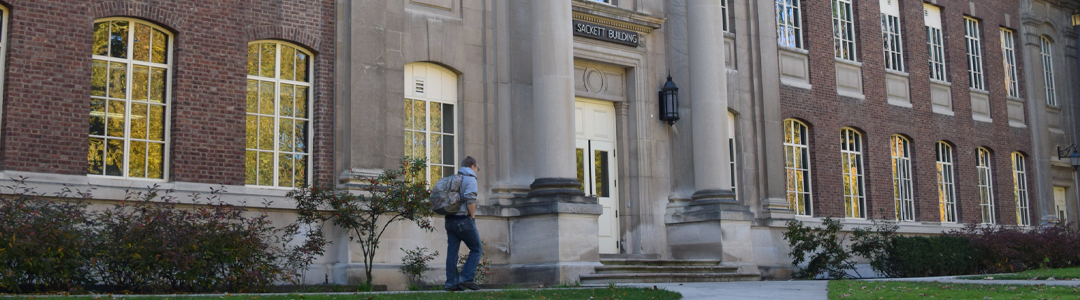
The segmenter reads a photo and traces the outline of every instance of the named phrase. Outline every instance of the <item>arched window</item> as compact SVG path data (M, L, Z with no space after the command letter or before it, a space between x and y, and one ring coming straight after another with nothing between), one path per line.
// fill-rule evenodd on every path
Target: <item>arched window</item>
M427 160L428 168L428 183L456 173L457 158L456 153L456 106L458 97L457 86L457 76L448 69L429 63L413 63L405 66L404 75L405 86L404 113L404 155L416 158L423 158Z
M93 35L88 165L87 174L127 178L165 179L168 172L168 131L171 88L169 83L172 69L171 48L172 34L160 27L144 21L126 18L110 18L98 20L94 23Z
M982 219L982 223L987 224L995 224L994 205L992 182L991 157L989 151L984 148L977 148L977 155L978 187Z
M303 48L281 41L264 40L248 43L246 113L245 185L277 187L303 187L309 184L311 173L311 138L313 130L311 125L313 68L313 55Z
M784 137L786 187L786 196L792 210L798 215L812 216L812 201L809 150L809 136L807 126L799 121L787 118L784 122Z
M915 216L913 195L912 178L910 146L910 142L905 138L899 135L893 135L891 138L891 149L892 171L894 187L894 198L897 220L904 221L915 221Z
M1054 80L1052 52L1052 47L1053 43L1046 37L1040 37L1040 55L1042 64L1044 81L1044 91L1047 105L1053 106L1057 106L1056 95Z
M6 61L7 39L8 26L9 20L8 11L6 7L0 6L0 87L3 87L6 75ZM2 88L0 88L0 116L2 113L3 101L4 97Z
M841 132L841 146L842 168L844 188L844 193L845 217L850 218L866 218L866 207L864 181L864 175L862 151L862 135L852 128L844 128Z
M936 142L936 167L937 183L939 194L939 213L941 222L953 223L957 222L957 216L955 192L955 174L953 162L953 153L952 146L943 141Z
M1014 192L1017 208L1017 225L1026 226L1030 226L1030 216L1026 177L1026 168L1024 155L1018 152L1014 152L1012 155L1013 180L1014 184Z

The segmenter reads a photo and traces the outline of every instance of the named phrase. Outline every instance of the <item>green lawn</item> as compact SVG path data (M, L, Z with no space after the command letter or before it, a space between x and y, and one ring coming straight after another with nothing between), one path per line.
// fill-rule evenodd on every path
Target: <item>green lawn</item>
M455 292L421 292L390 294L361 294L309 295L299 294L264 296L250 295L211 296L199 297L173 296L138 296L118 298L112 298L118 300L254 300L330 300L336 299L361 300L419 299L417 300L496 299L608 299L633 300L660 299L682 299L681 294L665 290L656 290L640 288L627 288L617 287L615 288L577 289L504 290L497 291ZM12 299L63 300L73 299L86 300L105 300L110 298L104 297L95 298L83 296L71 297L25 297Z
M930 282L894 282L843 280L829 281L828 289L829 299L924 299L928 298L939 299L1077 299L1080 295L1080 288L1071 286L1004 285L970 284L957 284Z
M1051 278L1059 280L1080 279L1080 268L1064 268L1060 269L1040 269L1024 271L1019 273L984 275L962 276L958 279L972 279L979 280L983 279L1002 280L1045 280Z

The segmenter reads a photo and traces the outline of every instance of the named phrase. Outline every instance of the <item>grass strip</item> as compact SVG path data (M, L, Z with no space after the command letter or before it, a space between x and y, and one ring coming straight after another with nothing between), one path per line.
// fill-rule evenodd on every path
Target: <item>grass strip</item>
M1080 268L1063 268L1059 269L1039 269L1029 270L1017 273L982 275L962 276L956 278L960 279L985 280L1043 280L1052 279L1061 280L1080 279Z
M1072 286L1020 285L976 284L959 284L932 282L865 281L851 280L835 280L829 282L828 289L829 299L925 299L929 298L936 299L1077 299L1080 295L1080 287Z
M364 293L332 294L292 294L270 295L209 295L191 296L177 295L112 297L108 296L73 296L67 297L35 296L21 296L7 299L26 299L49 300L55 299L74 300L106 300L110 299L131 300L280 300L389 300L402 299L428 300L503 299L586 299L641 300L682 299L681 294L661 289L611 287L591 289L538 289L473 291L469 292L407 292L382 294Z

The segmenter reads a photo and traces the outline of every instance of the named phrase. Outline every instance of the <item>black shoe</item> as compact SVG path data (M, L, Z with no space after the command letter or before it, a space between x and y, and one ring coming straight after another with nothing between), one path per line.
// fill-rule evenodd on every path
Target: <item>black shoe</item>
M464 289L460 286L454 286L452 287L444 287L444 290L447 291L463 291Z
M466 288L472 290L479 290L480 288L478 285L473 282L462 282L458 284L459 288Z

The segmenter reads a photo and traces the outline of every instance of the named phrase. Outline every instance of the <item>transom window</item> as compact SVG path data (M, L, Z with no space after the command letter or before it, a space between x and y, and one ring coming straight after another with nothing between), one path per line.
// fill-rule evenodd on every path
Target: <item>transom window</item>
M777 25L778 43L781 46L795 48L803 48L802 31L802 22L801 15L800 0L776 0Z
M979 21L973 18L965 17L965 36L967 53L969 82L969 87L973 89L985 90L983 73L981 47Z
M1053 69L1052 54L1052 43L1047 37L1040 37L1040 54L1042 63L1044 79L1044 89L1047 105L1057 106Z
M898 0L880 0L882 29L883 39L884 44L883 48L885 57L885 65L886 69L900 72L904 72L903 51L900 19L899 16L900 9Z
M456 173L456 153L455 106L457 102L457 76L449 70L433 64L425 63L414 63L405 66L404 133L404 156L427 159L427 182L433 183L442 178Z
M784 147L785 153L786 197L792 210L798 215L812 216L812 203L809 149L809 138L807 126L801 122L787 118L784 122Z
M833 39L834 43L835 57L838 58L852 61L856 61L855 31L854 25L853 6L851 0L832 0Z
M1016 66L1014 46L1014 35L1012 31L1004 28L1000 28L1001 42L1001 47L1003 55L1004 77L1005 88L1008 96L1015 97L1019 97L1017 73Z
M87 174L94 175L165 180L168 172L168 134L171 64L171 34L160 27L144 21L124 18L112 18L95 21L93 34L89 129L88 163Z
M994 212L994 201L992 191L992 180L991 159L990 152L984 148L977 148L977 155L978 189L979 192L980 204L982 219L982 223L987 224L992 224L996 223Z
M246 113L245 185L280 187L303 187L309 184L311 173L311 138L313 131L311 124L313 57L311 53L292 44L276 41L259 41L250 43L248 47Z
M942 141L936 142L936 167L937 183L939 194L939 210L941 222L953 223L957 222L957 214L955 196L955 177L952 146Z
M947 81L945 71L946 71L945 60L940 12L940 8L929 4L924 4L924 19L927 35L927 40L929 56L929 62L930 78L934 80L943 81Z
M909 141L905 138L894 134L891 138L891 149L892 169L894 189L894 200L897 220L906 221L915 221L915 210L913 196L910 145Z
M855 130L850 128L844 128L841 132L841 147L842 169L844 184L845 217L850 218L866 218L866 207L864 183L864 174L862 152L861 134Z
M1014 189L1013 189L1017 207L1017 225L1026 226L1030 226L1030 213L1026 179L1026 172L1025 157L1020 152L1013 152L1012 157L1013 177Z

